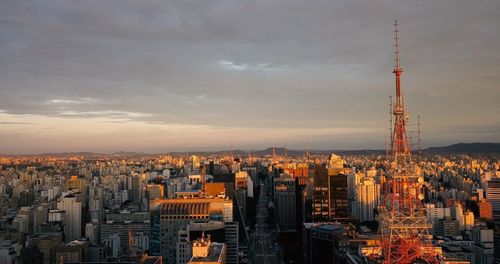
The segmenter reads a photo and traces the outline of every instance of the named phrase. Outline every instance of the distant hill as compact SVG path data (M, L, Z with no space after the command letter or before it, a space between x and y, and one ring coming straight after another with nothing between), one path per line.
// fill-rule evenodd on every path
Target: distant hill
M320 154L325 155L335 153L333 154L346 155L369 155L384 154L386 150L315 150L314 149L310 150L311 155L316 155ZM287 156L302 156L306 154L306 150L298 150L286 149ZM254 155L261 156L272 155L273 151L273 148L266 148L268 149L253 152ZM284 155L286 150L282 147L278 147L274 149L276 155Z
M179 152L157 153L150 153L136 152L120 151L108 154L104 153L84 152L49 153L38 154L0 155L1 156L56 156L60 157L81 156L88 158L123 157L132 157L151 156L164 154L177 155L200 155L204 156L211 155L216 155L229 154L229 150L222 150L220 151L191 151ZM500 154L500 143L459 143L453 145L438 147L431 147L423 150L424 153L432 155L437 154ZM340 155L385 155L386 151L384 150L371 149L351 150L317 150L311 149L310 152L313 155L325 155L333 153ZM246 150L241 150L237 149L233 150L233 156L238 157L247 156L251 153L256 156L268 156L273 154L273 148L271 147L261 150L256 150L252 151ZM305 155L306 150L287 149L286 150L286 154L291 157L301 156ZM285 155L285 147L275 147L274 151L276 155Z
M110 154L111 156L122 157L127 157L140 156L144 156L149 155L149 154L141 152L134 152L122 151L118 151L111 154Z
M493 153L500 154L500 143L459 143L451 145L440 147L432 147L422 150L426 153L431 154L449 154L453 153L460 154L488 154Z

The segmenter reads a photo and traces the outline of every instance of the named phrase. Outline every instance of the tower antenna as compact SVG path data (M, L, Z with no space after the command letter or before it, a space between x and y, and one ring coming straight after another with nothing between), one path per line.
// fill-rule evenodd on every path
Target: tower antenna
M421 117L419 114L417 117L417 134L418 140L417 138L418 148L418 158L420 161L422 151L421 146Z
M400 64L398 20L394 22L395 58L394 70L396 87L396 95L393 106L391 101L390 105L394 119L390 118L391 128L391 159L393 166L389 166L388 170L389 178L384 184L384 201L380 208L379 218L383 259L383 264L422 263L430 263L435 264L439 263L435 249L429 238L429 229L433 226L427 222L426 211L422 203L423 196L422 192L424 181L416 172L415 164L411 161L411 151L407 133L407 127L408 120L405 109L400 77L403 71Z

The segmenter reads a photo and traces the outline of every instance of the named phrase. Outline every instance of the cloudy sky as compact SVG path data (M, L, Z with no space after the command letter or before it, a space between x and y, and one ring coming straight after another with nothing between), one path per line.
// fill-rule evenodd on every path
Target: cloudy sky
M305 148L307 143L318 149L340 149L383 148L388 127L388 97L394 93L393 62L393 19L400 19L403 83L411 122L415 124L417 115L421 115L423 146L434 146L460 142L500 142L500 1L443 0L439 1L261 0L164 0L152 1L120 0L34 0L0 0L0 153L27 153L69 151L148 151L227 149L230 143L237 148L250 149L285 144L292 148Z

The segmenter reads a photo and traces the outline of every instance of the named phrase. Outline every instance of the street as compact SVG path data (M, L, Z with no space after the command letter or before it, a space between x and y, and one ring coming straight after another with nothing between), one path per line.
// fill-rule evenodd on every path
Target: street
M276 235L274 230L269 228L268 224L266 220L268 216L267 207L268 200L267 189L268 188L266 184L262 184L259 197L257 204L256 221L255 230L252 230L251 235L253 242L250 243L253 253L253 264L268 264L280 263L279 259L281 259L281 251L278 245L273 243L276 239Z

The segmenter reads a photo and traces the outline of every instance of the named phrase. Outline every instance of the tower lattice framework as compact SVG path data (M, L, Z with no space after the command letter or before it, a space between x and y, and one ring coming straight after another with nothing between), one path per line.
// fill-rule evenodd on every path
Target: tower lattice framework
M383 264L439 263L439 258L431 241L429 230L431 226L427 221L425 214L425 209L422 203L423 196L422 189L425 180L416 173L416 165L412 162L410 145L408 141L406 128L407 122L407 114L405 110L404 99L400 77L403 71L399 61L399 38L398 23L396 20L394 24L395 42L395 66L394 70L396 85L396 96L392 113L394 117L394 123L391 133L391 162L388 172L389 176L384 185L384 201L379 214L380 229L382 240Z

